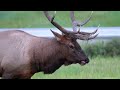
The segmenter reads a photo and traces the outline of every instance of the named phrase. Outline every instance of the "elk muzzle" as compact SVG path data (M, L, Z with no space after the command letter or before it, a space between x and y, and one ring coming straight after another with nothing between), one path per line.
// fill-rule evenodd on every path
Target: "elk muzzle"
M89 63L89 59L87 58L84 60L82 60L78 63L83 66L84 65L88 63Z

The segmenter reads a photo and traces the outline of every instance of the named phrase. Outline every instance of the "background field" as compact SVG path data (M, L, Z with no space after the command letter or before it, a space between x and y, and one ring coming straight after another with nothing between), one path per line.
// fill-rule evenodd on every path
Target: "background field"
M63 66L54 73L49 75L46 75L42 73L44 72L37 73L31 78L34 79L120 79L120 42L119 40L115 40L107 44L101 43L97 43L94 45L88 45L86 42L86 46L84 45L82 45L82 47L90 59L90 63L84 66L80 66L79 64L75 64L68 66L67 67ZM44 15L42 11L0 11L0 28L39 28L54 27L48 21ZM94 11L93 16L93 17L89 23L84 26L85 27L95 27L99 25L100 23L101 27L119 27L120 25L120 11ZM71 21L69 17L69 12L67 11L59 11L61 12L57 12L55 20L61 25L65 27L71 27ZM83 21L84 20L90 15L90 11L79 11L75 12L76 19L79 20ZM51 16L52 14L54 12L51 12Z
M0 28L34 28L49 27L53 27L48 21L45 16L44 16L42 11L0 11ZM112 26L110 27L120 26L120 11L94 11L93 16L93 17L89 23L84 26L86 26L93 27L98 25L99 23L101 26L102 27L108 27ZM66 27L71 27L71 21L69 17L69 12L67 11L61 11L57 12L55 20L63 26ZM75 11L75 16L77 20L81 20L82 21L86 19L90 14L90 11L77 11L76 13ZM54 11L51 11L51 16L53 12Z

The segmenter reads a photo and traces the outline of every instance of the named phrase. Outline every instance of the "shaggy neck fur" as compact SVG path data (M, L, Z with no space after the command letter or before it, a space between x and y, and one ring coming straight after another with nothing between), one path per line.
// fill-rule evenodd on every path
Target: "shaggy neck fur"
M34 66L38 66L35 68L37 68L37 72L43 71L45 74L50 74L56 71L59 67L63 65L65 60L64 56L62 54L62 49L60 43L54 38L48 39L50 38L44 38L37 41L38 42L40 43L38 44L37 42L37 45L35 45L34 56L35 63L36 65ZM43 48L40 48L41 47Z

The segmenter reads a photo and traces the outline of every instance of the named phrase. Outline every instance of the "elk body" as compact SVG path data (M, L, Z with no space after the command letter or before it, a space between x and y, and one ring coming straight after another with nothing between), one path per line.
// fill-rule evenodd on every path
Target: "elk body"
M89 62L89 60L87 56L85 54L76 40L79 39L83 40L87 40L95 38L97 35L92 36L93 33L94 35L97 31L97 30L91 33L77 31L73 32L69 31L65 29L55 22L54 21L54 15L53 17L49 16L48 12L46 11L44 11L45 16L46 16L51 23L63 33L62 35L51 30L55 37L51 38L43 37L39 37L31 35L23 31L18 30L4 31L0 32L0 77L2 77L4 79L30 79L35 73L39 72L43 72L46 74L50 74L54 72L60 67L63 65L66 65L78 63L82 65L84 65ZM73 27L76 27L74 25L73 23ZM73 14L74 14L74 12L70 13Z

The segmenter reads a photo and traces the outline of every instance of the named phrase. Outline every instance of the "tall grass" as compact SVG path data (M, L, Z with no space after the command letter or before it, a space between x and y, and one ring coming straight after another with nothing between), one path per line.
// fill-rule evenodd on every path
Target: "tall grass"
M63 66L55 72L52 74L43 74L42 72L38 73L37 73L31 78L34 79L120 79L120 57L101 57L100 56L90 59L90 63L88 63L88 64L84 66L80 66L79 64L75 64L68 66L64 67L66 66Z
M44 15L42 11L0 11L0 28L36 28L49 27L53 27L48 21ZM92 18L89 23L88 23L84 26L89 26L89 27L93 26L97 26L99 23L102 27L107 26L120 26L120 21L119 19L120 15L120 11L94 11L93 17ZM71 27L72 25L71 26L71 21L69 16L69 12L67 11L57 11L57 13L55 19L58 23L59 23L64 27ZM76 13L75 11L75 16L77 20L83 21L84 20L89 16L91 11L77 11ZM53 12L52 10L51 12ZM51 14L52 16L52 13Z

